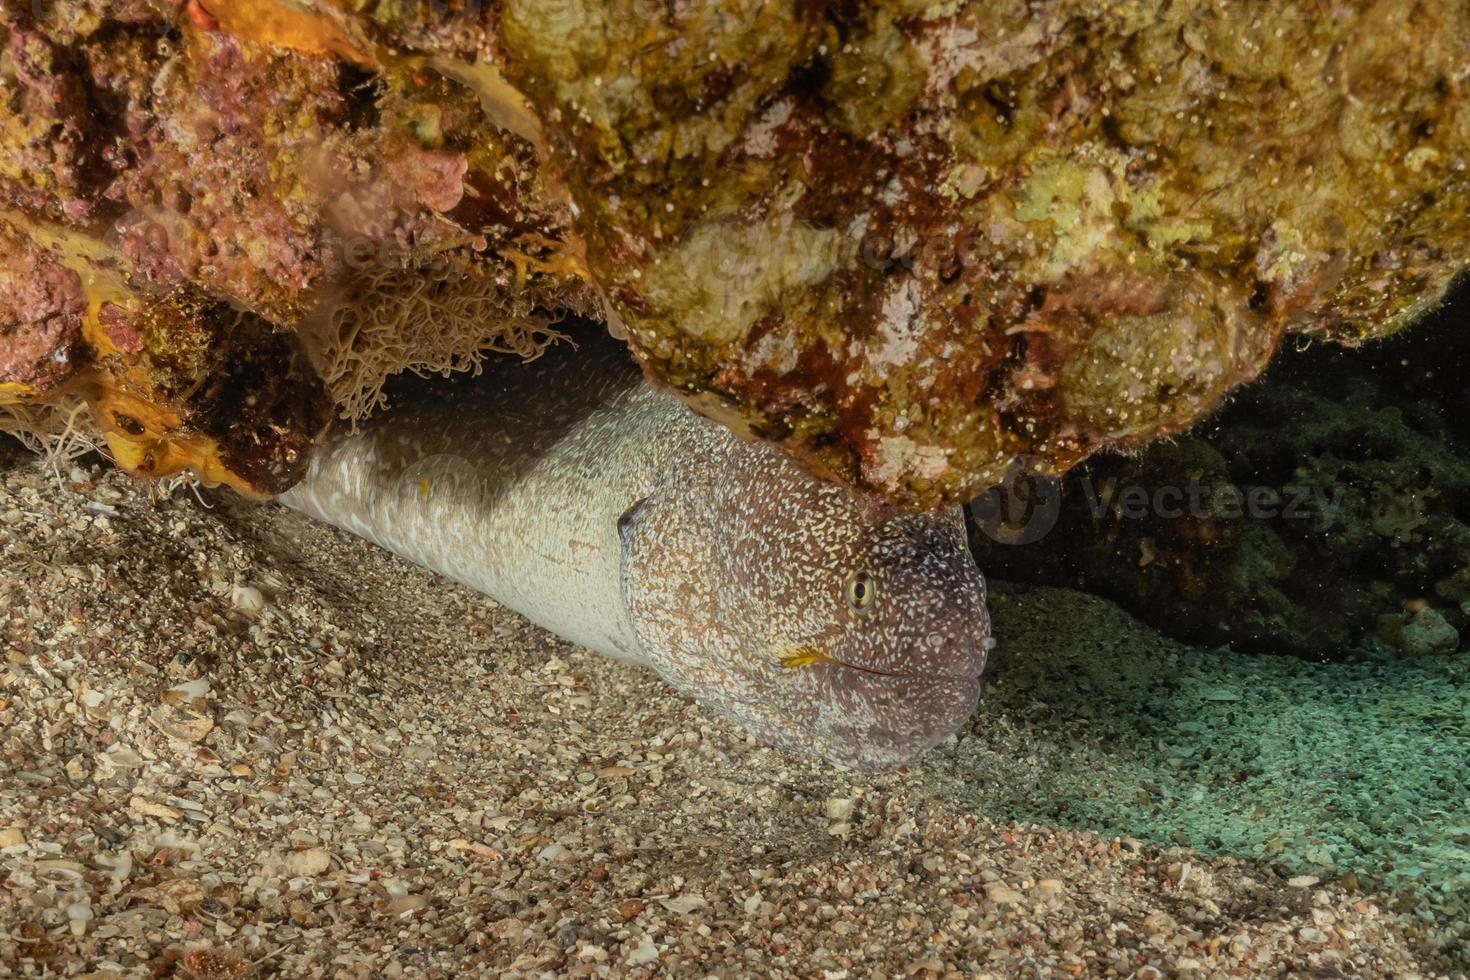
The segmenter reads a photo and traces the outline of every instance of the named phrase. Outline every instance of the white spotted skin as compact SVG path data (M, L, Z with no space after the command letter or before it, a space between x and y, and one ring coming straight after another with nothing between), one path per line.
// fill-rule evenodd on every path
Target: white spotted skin
M575 352L556 348L529 365L502 368L490 376L415 386L358 432L333 435L314 460L307 478L282 501L493 597L551 631L604 654L649 665L676 687L726 713L768 743L865 770L900 766L953 732L973 714L990 639L983 580L968 551L960 508L927 515L896 515L819 480L767 445L743 441L640 379L624 348L593 335ZM848 587L859 572L877 589L870 606L855 605Z
M394 553L491 596L554 633L609 656L646 663L625 614L620 588L618 518L631 503L647 495L665 441L662 432L678 420L667 399L626 371L595 373L577 359L556 351L529 365L508 367L489 376L410 384L394 392L395 405L354 433L339 431L318 451L303 482L279 499L290 507L365 538Z

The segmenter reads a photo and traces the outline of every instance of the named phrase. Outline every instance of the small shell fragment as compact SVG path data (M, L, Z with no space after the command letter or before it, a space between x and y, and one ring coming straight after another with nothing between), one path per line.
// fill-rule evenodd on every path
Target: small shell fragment
M149 721L157 729L170 738L189 743L197 743L206 737L214 728L214 721L207 716L196 712L164 704L149 715Z
M250 616L257 616L265 610L267 604L263 593L258 589L252 586L237 586L232 590L231 599L233 606L240 612Z
M331 860L330 854L322 848L310 848L305 850L293 852L285 857L283 866L289 877L316 877L330 868Z

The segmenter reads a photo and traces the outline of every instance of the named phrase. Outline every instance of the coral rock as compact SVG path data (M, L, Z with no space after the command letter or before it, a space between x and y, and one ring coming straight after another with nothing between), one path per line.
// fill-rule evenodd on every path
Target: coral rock
M336 0L62 0L46 5L0 0L0 204L107 244L103 266L155 301L179 293L240 308L302 336L339 412L353 418L377 406L385 373L478 368L486 350L539 351L558 314L602 314L654 376L724 423L781 445L819 473L908 509L961 500L998 481L1017 458L1059 472L1101 448L1137 446L1190 425L1263 367L1289 331L1354 342L1397 331L1435 303L1470 257L1470 4L1465 0L1286 0L1282 3L1046 0L802 4L755 0L655 4L618 0L360 4ZM69 309L61 292L40 321L0 333L14 352L52 351ZM458 270L452 283L418 274L433 264Z
M821 7L749 0L671 5L656 17L618 0L507 1L499 26L510 74L541 110L578 205L590 264L639 357L706 411L782 444L817 468L859 489L917 508L964 498L999 479L1018 454L1055 471L1102 447L1131 446L1186 426L1263 367L1287 329L1354 339L1393 331L1437 299L1470 255L1470 77L1470 8L1463 2L1112 3L1055 0L928 5L891 0Z

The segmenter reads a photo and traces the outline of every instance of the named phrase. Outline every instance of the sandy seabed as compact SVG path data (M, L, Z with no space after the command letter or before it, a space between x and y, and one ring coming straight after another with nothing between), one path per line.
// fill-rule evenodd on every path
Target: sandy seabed
M869 777L769 751L646 672L570 646L487 599L297 514L216 494L159 499L120 474L93 469L60 475L0 442L0 974L22 976L723 976L1430 976L1452 970L1423 919L1390 910L1384 896L1250 862L1071 829L997 820L978 805L1036 762L1026 756L1028 718L1013 697L908 771ZM1040 652L1007 648L1003 618L997 660ZM1010 617L1024 613L1025 596L1002 597Z

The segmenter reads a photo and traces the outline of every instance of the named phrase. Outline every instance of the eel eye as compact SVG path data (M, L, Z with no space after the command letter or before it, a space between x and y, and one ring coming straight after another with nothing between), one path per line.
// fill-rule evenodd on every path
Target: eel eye
M849 576L846 586L846 597L851 608L860 613L869 613L876 603L878 592L876 579L870 574L866 572L857 572Z

